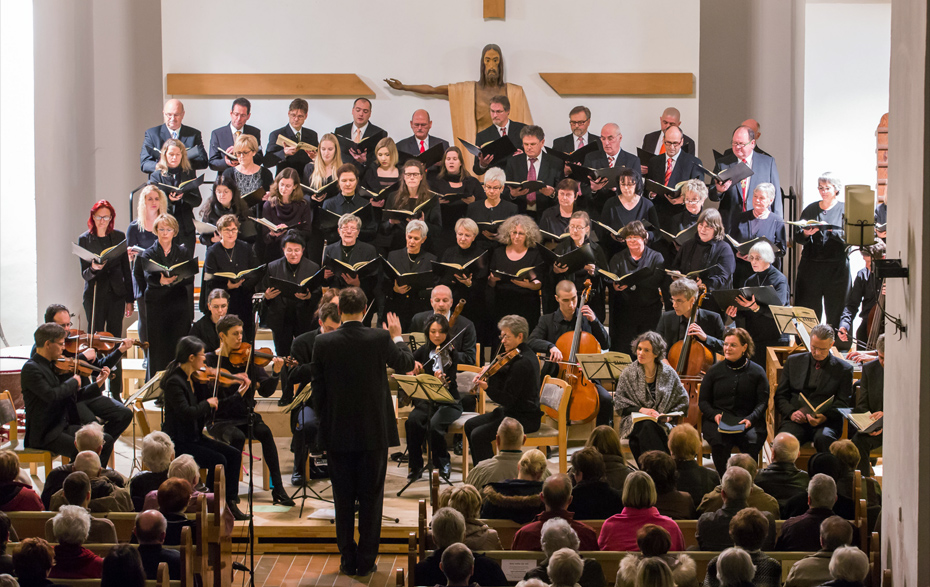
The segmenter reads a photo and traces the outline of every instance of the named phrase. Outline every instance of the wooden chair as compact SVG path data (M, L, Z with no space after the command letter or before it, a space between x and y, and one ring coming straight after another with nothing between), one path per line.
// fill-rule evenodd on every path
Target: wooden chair
M872 532L871 534L869 555L870 559L870 563L871 585L874 587L880 587L881 583L881 550L879 536L877 532Z
M470 419L485 413L485 391L479 387L477 404L475 412L465 412L456 420L450 425L447 434L462 434L463 438L462 443L462 477L463 481L467 478L469 470L469 455L468 438L464 431L465 423ZM471 382L481 369L477 366L465 365L459 364L458 369L457 383L460 395L466 390L471 389ZM480 355L477 360L480 362Z
M3 444L0 449L13 451L18 457L21 463L29 463L30 475L37 475L37 465L42 463L46 476L52 469L52 461L58 456L51 452L40 449L27 448L18 440L18 421L13 399L10 391L6 390L0 392L0 424L6 424L9 429L9 441Z
M527 434L524 446L558 446L559 454L559 473L566 473L567 466L568 411L571 394L571 387L567 382L548 376L544 378L540 391L540 407L543 412L543 420L538 431ZM546 417L556 421L555 428L547 422Z

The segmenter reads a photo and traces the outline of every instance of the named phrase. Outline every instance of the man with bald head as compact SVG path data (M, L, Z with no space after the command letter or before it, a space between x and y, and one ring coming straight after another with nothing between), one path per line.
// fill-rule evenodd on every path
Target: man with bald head
M729 181L722 183L715 181L709 192L710 201L720 201L719 210L729 233L737 218L741 213L752 209L753 195L755 188L764 183L774 184L776 197L769 208L777 215L784 218L779 175L775 160L770 156L756 151L756 133L750 126L741 125L734 130L731 141L732 152L715 162L715 173L718 173L742 161L754 171L752 176L736 183Z
M784 432L776 435L773 444L773 462L766 468L759 472L755 483L779 502L779 506L783 512L787 502L796 495L806 493L809 480L809 476L805 471L799 470L795 464L800 451L800 444L797 438L790 433Z
M418 109L413 113L410 124L413 135L397 142L396 144L398 151L414 156L418 155L437 145L442 145L443 152L449 148L449 144L446 140L430 135L432 124L429 113L424 109Z
M660 117L660 130L646 134L643 139L642 149L651 153L658 154L663 154L667 148L664 144L666 131L672 127L680 128L681 118L679 110L673 106L665 109ZM696 153L695 143L691 138L683 134L683 141L682 150L692 155Z
M130 512L134 511L129 491L113 483L105 476L98 454L90 450L86 450L77 454L73 463L73 472L83 472L90 481L91 499L85 507L92 512ZM62 489L52 495L50 502L51 510L56 511L63 505L70 503L65 493L66 488L64 484Z
M476 352L477 338L474 323L464 316L460 314L450 330L449 340L455 338L453 345L453 353L458 364L474 365L476 361ZM423 332L427 321L431 315L438 314L443 315L447 320L451 319L451 314L455 305L450 287L444 285L440 285L433 288L430 300L432 310L415 314L411 320L410 332Z
M169 99L163 108L164 124L150 128L146 130L140 156L140 166L142 171L148 174L153 174L160 157L160 150L164 142L172 138L180 140L186 147L188 160L194 170L206 169L208 165L208 156L199 130L182 124L185 113L183 104L178 99Z
M624 167L633 170L637 181L637 194L642 192L642 184L641 161L637 156L622 149L621 144L623 136L619 125L615 123L607 123L602 127L600 136L601 142L601 150L588 154L585 158L583 166L593 169ZM616 182L609 182L613 184L609 188L607 178L590 181L590 186L583 186L583 194L591 194L593 199L588 208L596 213L602 209L605 202L611 198L617 196L619 189Z
M647 167L647 177L656 183L673 188L681 182L685 182L691 179L703 179L703 173L699 168L702 164L700 159L684 150L683 145L685 137L678 126L669 126L664 133L665 152L655 156L648 161L642 161ZM674 233L673 218L684 211L684 194L673 199L663 194L649 193L659 218L661 228Z
M580 543L580 551L598 551L597 534L589 525L573 520L573 513L567 509L572 500L572 486L570 478L565 474L560 473L549 477L544 481L542 492L540 496L545 506L545 511L537 515L534 521L527 524L520 528L514 536L512 550L542 551L541 536L543 524L550 519L560 517L566 519L578 536Z
M139 543L138 551L148 580L155 580L159 563L164 562L168 563L169 576L171 580L180 580L181 576L180 561L180 553L176 550L163 548L167 527L167 521L163 514L157 510L150 509L136 515L133 532Z
M761 137L761 124L756 120L752 118L744 120L741 124L741 126L745 126L753 130L755 137L756 145L754 148L755 153L758 153L768 155L768 153L761 149L758 144ZM724 156L731 155L733 151L731 147L724 151Z

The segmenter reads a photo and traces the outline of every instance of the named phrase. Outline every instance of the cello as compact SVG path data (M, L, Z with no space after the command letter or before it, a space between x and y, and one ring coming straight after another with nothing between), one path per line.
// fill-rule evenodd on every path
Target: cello
M583 318L581 308L585 306L591 290L591 281L587 280L585 284L585 289L582 293L577 308L577 314L573 333L563 333L556 342L556 347L562 353L563 359L559 366L558 378L571 385L571 396L569 406L569 419L571 423L576 424L589 422L597 416L599 409L599 396L595 384L585 376L576 359L577 353L588 354L599 354L602 350L594 335L582 330Z
M878 338L884 330L884 317L885 293L884 280L879 280L877 284L879 294L875 304L871 309L867 321L867 346L866 350L873 350L877 349ZM872 256L872 270L874 273L875 262L885 256L882 254ZM863 341L858 341L859 345Z
M688 416L684 420L699 430L700 412L698 406L700 384L707 369L712 366L715 360L713 352L699 340L695 340L694 336L686 332L696 322L699 309L703 302L707 292L705 285L701 284L699 288L699 296L694 304L689 318L685 336L682 340L675 343L668 352L668 360L675 368L683 385L688 392L689 400Z

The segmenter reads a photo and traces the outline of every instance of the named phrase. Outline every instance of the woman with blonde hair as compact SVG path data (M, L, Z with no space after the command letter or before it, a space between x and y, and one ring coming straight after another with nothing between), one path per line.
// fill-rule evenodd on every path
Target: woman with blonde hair
M543 475L547 472L547 461L544 453L535 448L523 453L518 464L518 478L488 484L482 489L483 500L480 518L485 519L510 519L522 524L532 521L544 508L541 497Z
M187 150L184 144L178 139L167 139L162 146L160 160L156 165L156 169L150 176L149 181L166 186L178 187L182 183L196 178L196 172L192 168L188 159ZM192 253L196 238L196 233L193 222L193 210L203 202L199 187L184 192L176 191L168 191L168 213L175 217L179 224L179 231L178 238L180 243L185 245Z
M302 189L298 173L293 168L284 168L277 176L272 183L262 210L262 217L276 226L275 230L270 230L265 227L261 228L262 236L261 241L264 248L261 258L261 262L268 263L282 257L280 239L288 230L293 229L307 239L312 232L313 210Z
M611 487L622 492L624 482L629 473L634 470L627 462L621 450L621 440L615 429L607 424L596 427L591 433L584 446L596 449L603 456L606 470L606 480Z
M168 201L166 195L157 187L153 185L146 185L137 196L137 204L136 219L129 224L126 233L129 259L133 266L132 276L133 296L138 308L139 316L139 336L141 341L148 342L148 337L144 298L146 290L146 283L135 270L136 265L135 261L141 250L147 249L154 245L157 241L154 224L156 219L163 215L167 214Z
M480 518L482 499L480 494L474 486L466 484L461 486L448 487L440 494L439 507L450 507L460 512L465 520L465 535L464 544L473 550L500 550L502 546L497 531L488 527Z
M233 153L238 159L238 166L228 168L223 172L223 176L233 179L238 187L241 195L246 196L260 188L268 192L274 179L271 171L256 163L254 159L259 150L258 142L254 136L242 133L235 141L233 148Z
M667 531L670 537L669 551L682 551L686 547L681 530L676 522L669 517L661 515L656 508L657 494L655 486L650 476L642 471L635 471L629 475L625 483L622 496L624 508L620 513L610 517L604 523L598 538L598 544L601 550L610 551L638 551L640 547L637 539L639 530L648 524L653 524Z
M542 286L541 273L545 261L535 246L541 242L541 234L533 219L525 215L514 215L503 222L498 229L497 241L503 245L493 251L489 263L490 273L488 281L493 296L490 301L495 320L513 313L527 319L530 333L535 328L540 316L540 290Z
M337 180L336 172L343 164L339 142L336 136L331 133L326 133L320 139L318 149L312 161L305 166L302 174L303 182L311 188L317 190ZM321 203L325 196L312 196L312 199Z
M399 157L395 141L389 137L385 137L378 142L375 149L376 164L369 166L362 179L362 186L376 194L393 185L397 185L401 177L398 167Z

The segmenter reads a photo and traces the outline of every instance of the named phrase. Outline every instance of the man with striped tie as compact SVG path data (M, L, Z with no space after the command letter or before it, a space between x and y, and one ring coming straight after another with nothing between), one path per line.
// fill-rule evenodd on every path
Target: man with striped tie
M185 112L184 107L180 100L170 99L165 104L163 110L164 124L150 128L145 131L143 144L140 155L140 165L142 172L152 175L160 158L160 150L164 142L172 138L180 140L186 147L188 160L194 170L206 169L208 165L207 152L204 147L201 132L197 129L182 124Z
M741 125L733 132L731 144L733 155L725 156L716 162L715 172L718 173L742 161L754 171L752 176L736 183L729 181L723 183L715 182L715 189L708 190L710 201L720 201L719 209L728 233L732 229L734 220L739 214L752 208L752 199L755 188L762 183L774 184L776 197L771 206L772 211L784 219L778 168L773 157L755 151L755 132L751 127Z
M702 165L701 160L685 151L683 147L683 134L677 126L670 126L664 134L664 153L653 157L650 161L644 163L648 165L648 178L657 183L673 188L681 182L691 179L703 179L703 172L697 167ZM671 230L672 218L684 211L684 202L683 193L673 200L663 193L658 195L650 192L649 196L653 201L662 229Z

